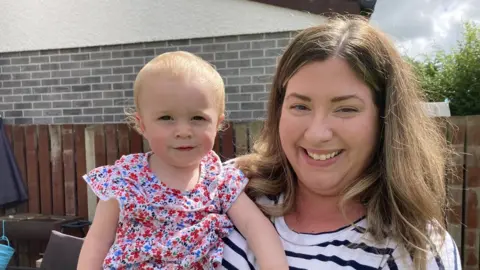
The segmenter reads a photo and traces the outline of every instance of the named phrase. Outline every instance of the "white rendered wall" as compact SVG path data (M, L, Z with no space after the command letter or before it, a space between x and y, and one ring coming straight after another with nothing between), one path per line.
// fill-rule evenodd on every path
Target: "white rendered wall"
M220 36L297 30L321 23L324 19L323 17L289 9L243 0L0 0L0 52L65 48L130 43L161 40L173 40L191 38Z

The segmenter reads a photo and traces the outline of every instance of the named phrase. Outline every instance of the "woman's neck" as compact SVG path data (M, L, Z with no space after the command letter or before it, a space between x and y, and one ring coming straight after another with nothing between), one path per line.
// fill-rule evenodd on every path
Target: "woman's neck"
M333 231L350 224L356 221L365 215L366 210L360 202L350 201L345 203L344 208L345 213L342 215L339 204L341 196L324 196L307 191L299 188L297 192L295 209L292 213L285 215L285 221L290 228L295 231L301 233L317 233Z

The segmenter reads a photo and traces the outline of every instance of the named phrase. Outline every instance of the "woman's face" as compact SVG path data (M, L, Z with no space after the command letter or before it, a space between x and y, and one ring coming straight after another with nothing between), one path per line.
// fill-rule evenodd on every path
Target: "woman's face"
M279 123L279 134L282 147L298 178L299 191L306 191L325 196L336 196L348 185L355 181L363 172L369 164L377 142L378 126L378 114L377 109L373 101L372 92L364 82L358 79L345 61L337 58L333 58L320 62L312 62L302 67L288 82Z

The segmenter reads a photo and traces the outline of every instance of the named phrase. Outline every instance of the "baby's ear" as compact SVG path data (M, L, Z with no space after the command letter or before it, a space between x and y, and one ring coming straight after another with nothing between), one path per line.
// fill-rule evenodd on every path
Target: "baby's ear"
M225 115L223 114L221 114L218 119L217 128L218 131L220 131L224 129L225 127L226 129L226 123L224 122L225 120Z
M145 129L144 124L140 115L137 111L135 114L135 124L139 132L139 133L143 134Z

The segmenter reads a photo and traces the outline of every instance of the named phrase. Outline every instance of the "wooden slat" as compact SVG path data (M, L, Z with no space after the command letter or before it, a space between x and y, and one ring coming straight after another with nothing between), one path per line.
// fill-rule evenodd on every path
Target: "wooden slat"
M76 171L77 203L78 209L77 216L84 218L88 218L88 211L87 190L87 186L86 182L82 178L85 173L86 175L86 163L85 140L85 125L74 125L75 149Z
M227 160L232 158L235 156L235 152L233 140L234 138L233 133L234 135L233 127L231 124L228 128L221 133L222 137L221 138L221 153L220 157L224 158L223 159L223 160Z
M248 127L246 123L236 123L234 126L234 131L235 151L235 155L237 156L242 155L247 153L249 149L248 136Z
M116 125L114 124L106 124L105 127L105 140L106 144L107 160L107 164L114 164L115 162L118 158L118 146L116 130Z
M95 129L95 159L96 167L102 166L107 164L106 158L105 137L104 126L102 125L97 125Z
M8 140L8 142L11 146L11 149L13 149L12 134L12 130L10 125L4 125L4 131L6 136ZM5 214L5 209L2 207L0 207L0 216L6 215Z
M23 126L13 126L12 131L12 138L14 142L14 152L19 170L22 177L23 182L27 188L27 176L26 167L25 160L26 162L25 155L25 131ZM23 203L16 208L16 213L24 213L28 212L28 203Z
M73 127L70 123L62 127L62 141L63 145L62 147L63 161L64 183L65 205L65 214L69 216L75 216L77 212L76 209L76 178L74 154L74 140Z
M143 147L142 142L142 137L136 130L129 128L130 140L130 153L138 153L142 152Z
M55 215L64 215L65 213L64 179L63 170L62 138L62 133L60 125L53 125L49 126L50 140L51 157L52 189L53 213Z
M50 166L49 131L47 125L38 125L38 155L39 167L40 197L41 213L48 215L52 214L52 190L51 173Z
M130 153L129 136L129 129L127 125L125 124L118 124L117 126L118 146L119 151L118 156L126 155Z
M28 203L29 213L40 213L40 192L38 174L39 176L38 169L37 142L37 131L36 126L30 125L25 127L26 130L25 133L26 159L27 177L28 192L29 198Z

